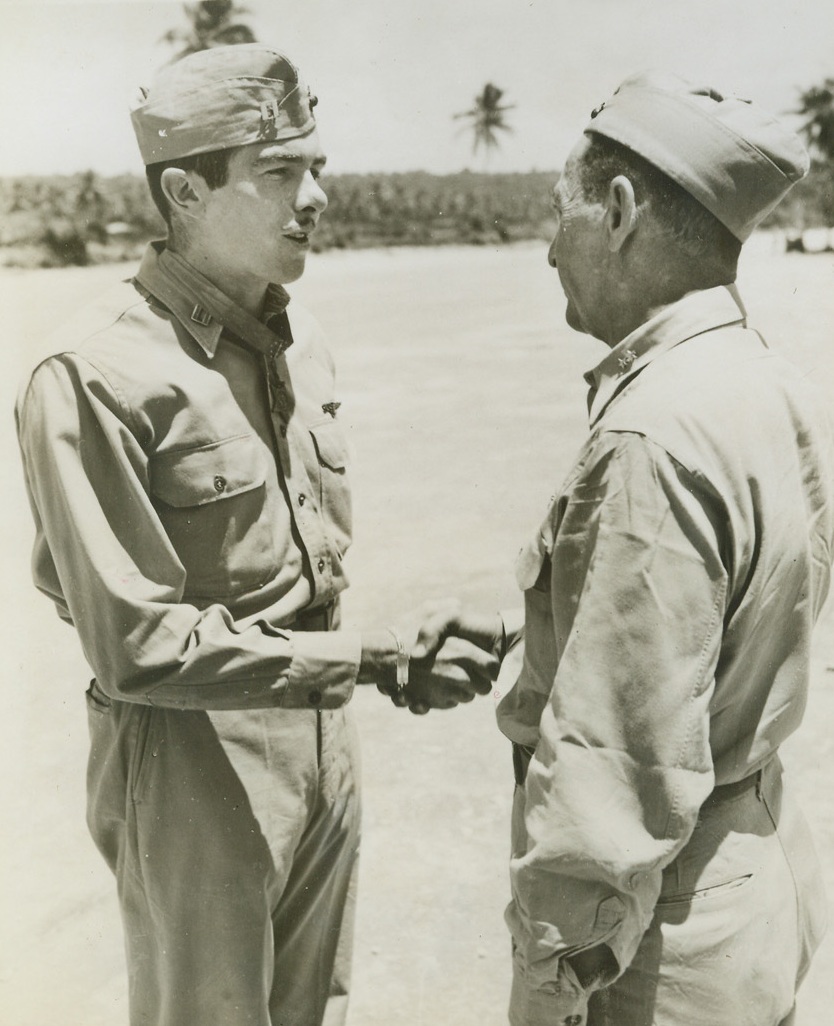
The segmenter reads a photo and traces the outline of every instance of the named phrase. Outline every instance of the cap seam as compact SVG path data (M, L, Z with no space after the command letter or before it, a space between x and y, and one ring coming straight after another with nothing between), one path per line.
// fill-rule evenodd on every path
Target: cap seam
M284 80L245 78L240 77L221 80L213 83L195 86L166 96L161 102L168 104L203 93L214 87L226 87L231 84L238 83L242 84L259 85L263 83L267 89L271 83L293 86L290 90L284 93L284 100L295 94L301 86L298 82L288 82ZM150 93L145 102L132 110L138 112L149 112L154 102L154 96Z
M740 144L746 151L772 168L787 181L792 180L760 149L689 99L688 95L680 94L673 95L658 89L647 86L640 86L639 91L651 94L664 104L668 109L672 109L679 104L684 105L686 109L698 115L702 121L717 129L729 139ZM593 125L588 125L588 131L595 131Z

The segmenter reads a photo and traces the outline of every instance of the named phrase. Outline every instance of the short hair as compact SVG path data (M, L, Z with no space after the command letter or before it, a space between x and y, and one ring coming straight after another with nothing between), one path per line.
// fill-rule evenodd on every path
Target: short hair
M631 149L607 137L591 132L590 144L579 160L576 171L583 197L592 202L602 202L607 194L612 179L619 175L627 176L634 188L638 211L646 207L656 222L687 258L700 259L726 268L728 274L735 272L742 244L710 211L667 175Z
M228 181L229 160L235 148L229 148L200 153L151 164L146 166L146 176L153 201L170 230L172 223L171 209L161 186L162 172L169 168L177 168L184 171L193 170L205 180L208 187L213 190L224 185Z

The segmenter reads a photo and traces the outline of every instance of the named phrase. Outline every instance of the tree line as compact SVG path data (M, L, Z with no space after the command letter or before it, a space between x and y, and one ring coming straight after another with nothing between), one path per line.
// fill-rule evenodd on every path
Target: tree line
M446 176L414 172L397 174L356 174L328 176L322 181L330 203L314 240L318 249L397 245L482 244L546 237L553 227L549 195L558 174L541 172L498 174L463 172ZM151 200L144 178L132 175L101 177L89 171L75 175L0 179L0 264L24 266L56 266L135 258L149 239L163 237L165 227Z
M426 172L332 175L322 181L330 203L314 240L318 249L399 245L490 244L549 237L554 228L549 196L559 172L490 174L467 171L449 175L434 175ZM0 179L0 264L32 267L74 265L136 258L149 239L164 237L165 227L151 200L144 178L137 175L102 177L90 171L70 176L38 176ZM834 176L828 162L816 161L810 175L795 188L763 225L795 232L811 227L834 225Z
M424 172L328 176L325 183L330 205L314 240L318 249L397 245L480 244L549 237L555 228L550 207L550 192L558 174L554 172L490 174L467 171L441 177ZM148 240L164 236L164 225L151 200L143 177L128 175L106 178L89 171L71 176L47 176L0 179L0 265L55 266L136 258ZM792 113L803 116L802 129L814 157L811 172L762 225L781 228L794 237L792 248L801 248L803 229L834 226L834 79L829 78L799 94L798 107ZM175 49L172 60L213 46L252 42L257 38L245 19L249 11L235 0L202 0L182 5L182 22L160 40ZM452 115L472 134L474 154L482 147L486 160L500 144L500 134L513 132L506 116L515 106L504 102L504 91L489 81L474 99L472 109Z

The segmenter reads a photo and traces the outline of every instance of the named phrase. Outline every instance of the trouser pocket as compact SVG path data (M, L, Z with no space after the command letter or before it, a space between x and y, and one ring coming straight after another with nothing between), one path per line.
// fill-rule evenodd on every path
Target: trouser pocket
M761 797L777 835L795 887L797 904L798 956L797 985L807 973L813 955L825 934L828 922L827 901L822 872L809 826L790 789L782 790L781 765L770 777L766 771Z
M114 870L123 850L125 830L132 804L141 799L145 783L151 730L154 711L151 707L110 699L93 680L86 693L86 700L90 745L87 768L87 824L94 841L108 863Z

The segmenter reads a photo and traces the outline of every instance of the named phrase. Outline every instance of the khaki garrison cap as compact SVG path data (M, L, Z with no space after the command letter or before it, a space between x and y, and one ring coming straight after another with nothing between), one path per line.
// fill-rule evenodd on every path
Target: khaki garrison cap
M639 154L686 190L743 242L758 224L809 169L809 157L799 137L774 118L747 101L706 88L699 88L676 76L650 72L632 77L621 84L612 98L594 111L584 133L606 136Z
M287 140L308 134L315 126L312 108L316 103L294 65L280 52L257 43L212 48L190 55L159 70L149 88L143 90L130 115L145 165L195 154L261 142Z

